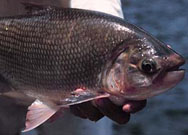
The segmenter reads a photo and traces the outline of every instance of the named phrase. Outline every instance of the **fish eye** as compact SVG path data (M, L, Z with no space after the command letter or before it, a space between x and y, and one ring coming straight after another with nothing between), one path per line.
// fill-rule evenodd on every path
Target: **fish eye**
M148 74L152 74L156 72L157 71L157 67L156 62L152 59L144 59L141 63L141 69L144 73Z

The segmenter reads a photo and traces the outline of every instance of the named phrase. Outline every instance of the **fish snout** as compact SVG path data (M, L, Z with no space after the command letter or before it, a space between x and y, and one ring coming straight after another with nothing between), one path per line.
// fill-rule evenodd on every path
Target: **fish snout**
M185 64L185 60L184 57L183 57L180 55L176 53L174 53L170 55L166 64L169 65L167 67L167 71L172 71L179 70L179 67ZM167 64L168 63L170 64Z

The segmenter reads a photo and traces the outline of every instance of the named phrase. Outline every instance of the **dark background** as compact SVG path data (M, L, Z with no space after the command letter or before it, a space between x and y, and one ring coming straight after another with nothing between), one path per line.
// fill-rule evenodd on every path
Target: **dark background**
M80 119L69 114L64 114L64 116L53 123L45 123L36 130L22 134L25 135L92 135L145 135L188 135L188 76L186 71L185 79L175 88L159 96L149 99L146 108L140 112L132 116L130 121L128 124L121 126L116 124L105 118L96 123ZM171 47L181 54L188 60L188 0L122 0L124 15L127 20L143 28L164 42L171 45ZM15 105L15 101L11 101L4 98L0 98L0 135L19 135L19 132L24 123L24 116L27 108L22 105ZM0 16L5 16L18 14L22 14L25 12L23 6L19 3L24 0L0 0ZM61 6L67 6L67 4L62 4L63 2L56 0L40 0L40 3L51 4ZM185 64L184 68L188 69L188 64ZM32 0L32 2L39 2L39 0Z

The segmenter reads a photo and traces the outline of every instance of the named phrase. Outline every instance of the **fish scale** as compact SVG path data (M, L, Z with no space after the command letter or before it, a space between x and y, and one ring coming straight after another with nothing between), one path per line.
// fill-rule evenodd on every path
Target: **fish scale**
M1 59L0 71L1 75L12 83L17 90L26 90L32 87L33 91L38 91L46 89L49 90L54 90L71 91L82 86L94 89L98 84L99 79L98 76L101 72L110 56L112 55L112 51L126 38L125 32L121 30L121 27L125 27L121 23L122 20L118 18L109 18L108 15L96 14L86 11L81 13L80 10L72 9L52 9L39 12L31 16L21 16L13 18L8 18L10 17L0 19L0 61ZM115 22L119 24L120 29L115 29L113 25Z

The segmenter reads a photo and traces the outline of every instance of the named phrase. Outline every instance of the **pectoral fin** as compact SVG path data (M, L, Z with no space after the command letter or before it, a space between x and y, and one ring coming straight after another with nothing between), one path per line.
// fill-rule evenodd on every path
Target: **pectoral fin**
M53 115L61 108L57 106L55 106L51 107L45 104L39 100L38 99L36 100L28 107L28 111L26 117L25 129L21 132L26 132L31 130L37 127L43 123L47 120Z
M59 111L61 107L69 107L67 106L78 104L92 100L102 98L109 97L110 95L106 93L102 93L94 92L90 90L86 90L78 89L77 90L73 92L66 98L61 100L58 104L58 105L51 103L53 104L46 104L39 100L38 99L33 102L28 108L28 111L26 117L25 129L21 132L26 132L31 130L37 127L46 121L58 111Z
M79 89L77 90L73 92L72 92L70 96L62 100L61 101L61 107L66 107L72 105L78 104L89 101L96 99L108 97L111 96L107 93L100 93L93 91L89 90L85 90Z

